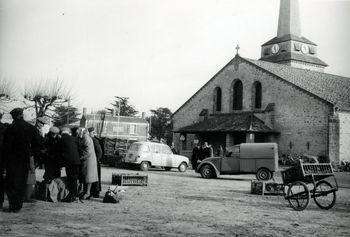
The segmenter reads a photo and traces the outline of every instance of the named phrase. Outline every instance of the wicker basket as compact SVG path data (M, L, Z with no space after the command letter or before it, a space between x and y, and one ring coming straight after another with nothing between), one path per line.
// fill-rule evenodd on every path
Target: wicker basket
M148 177L147 175L131 174L119 174L113 173L112 176L112 184L122 186L147 186L148 182Z

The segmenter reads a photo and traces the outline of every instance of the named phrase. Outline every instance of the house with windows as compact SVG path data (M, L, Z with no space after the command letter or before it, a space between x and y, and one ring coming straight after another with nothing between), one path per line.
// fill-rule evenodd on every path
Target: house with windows
M298 0L281 0L280 5L278 35L261 46L261 58L257 60L240 57L238 50L234 58L217 73L179 108L172 116L173 126L173 141L181 154L190 156L194 144L198 142L208 142L213 146L214 152L221 146L225 148L233 145L248 142L276 142L279 147L279 155L298 154L308 154L327 157L336 164L343 160L350 161L350 78L324 73L327 64L318 58L316 44L302 36L300 28Z
M147 140L149 125L145 118L143 117L116 116L109 114L103 115L95 113L87 114L84 111L82 117L80 121L80 126L88 128L93 126L98 135L102 137L123 139L130 141L145 141Z

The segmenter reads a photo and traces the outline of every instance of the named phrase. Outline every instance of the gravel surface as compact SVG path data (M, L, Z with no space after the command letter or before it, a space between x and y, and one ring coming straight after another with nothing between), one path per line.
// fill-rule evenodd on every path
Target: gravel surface
M25 204L23 209L18 213L0 212L0 236L350 236L350 204L349 173L343 173L337 174L341 188L337 193L337 202L331 210L320 210L311 199L308 208L299 212L293 210L282 196L262 196L250 194L251 179L254 179L254 175L238 175L222 176L218 179L208 180L203 179L191 169L182 174L175 169L171 171L154 170L140 173L148 175L148 186L136 186L120 187L126 191L121 194L121 201L117 204L108 204L102 203L102 198L96 198L79 203L54 203L39 201L35 203ZM103 191L101 197L111 184L112 173L138 173L138 171L103 167ZM40 169L37 173L38 180L43 175ZM6 200L4 206L8 205Z

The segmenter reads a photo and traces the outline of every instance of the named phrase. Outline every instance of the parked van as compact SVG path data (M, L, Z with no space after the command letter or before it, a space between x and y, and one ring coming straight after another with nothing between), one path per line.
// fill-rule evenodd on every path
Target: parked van
M158 143L152 142L136 142L131 145L125 157L125 163L133 165L138 165L142 171L147 171L151 167L162 167L166 170L170 170L172 168L178 168L179 172L185 172L189 164L189 160L186 156L176 155L171 151L170 147L165 144Z
M270 179L273 177L273 173L278 170L278 148L276 143L242 143L242 144L233 146L228 148L226 156L220 157L212 157L204 159L197 168L196 172L199 172L203 178L215 178L222 174L222 175L227 174L255 173L258 180L263 180L265 181Z

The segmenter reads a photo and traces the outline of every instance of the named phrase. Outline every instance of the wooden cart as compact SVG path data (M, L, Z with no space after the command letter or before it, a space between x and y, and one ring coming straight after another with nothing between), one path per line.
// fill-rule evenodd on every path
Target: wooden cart
M316 164L304 163L299 162L298 164L288 169L281 172L283 182L285 186L285 191L284 195L286 200L290 203L294 210L300 211L305 209L309 203L310 197L314 199L315 203L322 209L329 209L333 207L336 201L336 192L338 189L338 185L336 180L334 174L331 164L329 163ZM334 183L333 185L329 182L325 180L327 178L334 178Z

